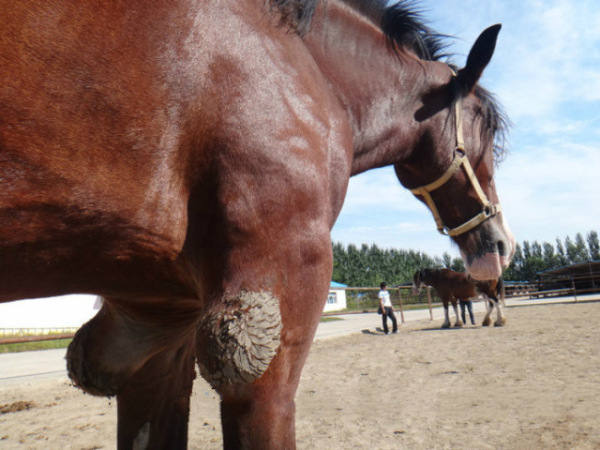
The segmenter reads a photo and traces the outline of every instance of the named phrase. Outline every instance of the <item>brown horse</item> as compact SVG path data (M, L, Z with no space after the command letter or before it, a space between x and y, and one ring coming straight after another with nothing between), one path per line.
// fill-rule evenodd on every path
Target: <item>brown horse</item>
M490 316L495 306L498 316L494 326L502 326L506 323L500 299L504 300L503 278L488 281L474 280L469 274L446 269L420 269L413 276L413 292L415 296L423 286L430 286L436 289L438 295L441 299L444 307L445 319L442 328L450 328L449 304L452 303L456 318L455 327L462 327L463 323L458 313L457 301L468 301L482 294L488 298L489 307L482 323L483 326L489 326L491 322Z
M67 354L69 375L78 386L91 394L118 397L118 448L185 448L191 394L197 360L200 372L220 394L224 445L228 448L294 448L295 392L327 295L332 267L330 231L342 206L350 176L379 166L394 165L400 181L430 206L439 228L457 243L474 278L496 278L509 262L515 244L501 214L493 180L495 136L501 135L503 121L494 101L477 83L493 53L500 26L485 30L472 48L465 67L457 72L439 60L441 39L425 27L406 2L386 8L386 1L334 0L111 1L17 0L0 5L0 301L87 292L105 297L101 311L78 332Z

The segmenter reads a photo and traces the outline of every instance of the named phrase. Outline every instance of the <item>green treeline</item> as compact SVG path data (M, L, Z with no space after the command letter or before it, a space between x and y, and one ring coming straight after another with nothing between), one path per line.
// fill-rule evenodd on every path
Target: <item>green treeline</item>
M424 253L411 250L383 249L374 244L370 246L364 244L359 248L352 244L345 247L340 243L333 243L334 266L332 280L355 287L377 286L384 280L391 286L411 283L415 271L420 268L448 268L459 271L464 271L464 264L460 258L452 258L447 252L441 257L432 257ZM555 244L524 241L516 246L515 254L510 266L503 275L506 281L535 281L539 272L590 260L600 260L600 244L597 231L591 231L584 237L581 233L577 233L574 239L567 237L562 241L557 237Z

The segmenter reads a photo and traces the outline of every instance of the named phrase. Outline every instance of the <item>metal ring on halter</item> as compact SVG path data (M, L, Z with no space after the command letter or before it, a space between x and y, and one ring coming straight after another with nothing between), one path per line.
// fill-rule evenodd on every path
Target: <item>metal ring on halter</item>
M456 144L453 162L443 175L433 182L423 186L409 190L414 194L422 196L433 215L438 230L441 234L449 236L458 236L472 229L502 211L500 204L492 204L483 190L466 155L463 134L463 127L461 103L459 99L455 105L456 135ZM474 189L482 206L482 212L472 218L459 226L452 228L445 226L441 218L434 202L430 194L433 191L438 189L448 182L452 177L462 166L467 177Z

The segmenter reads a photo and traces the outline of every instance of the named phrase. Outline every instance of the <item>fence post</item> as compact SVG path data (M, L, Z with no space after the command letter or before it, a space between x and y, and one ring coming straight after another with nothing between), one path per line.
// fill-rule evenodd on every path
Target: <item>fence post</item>
M433 316L431 299L430 290L431 289L428 285L427 288L427 296L429 309L430 315L430 320L433 320Z
M398 288L398 292L399 306L401 317L401 323L404 324L405 322L403 310L402 300L401 296L401 292L400 288Z
M576 286L575 285L574 278L571 278L572 288L575 302L577 302Z

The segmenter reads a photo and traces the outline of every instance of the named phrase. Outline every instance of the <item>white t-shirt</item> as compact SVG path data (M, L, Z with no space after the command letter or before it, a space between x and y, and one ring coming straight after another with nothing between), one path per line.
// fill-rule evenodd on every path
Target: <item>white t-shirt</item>
M378 294L378 298L383 301L382 302L384 307L391 307L392 305L390 298L389 292L386 290L380 290Z

